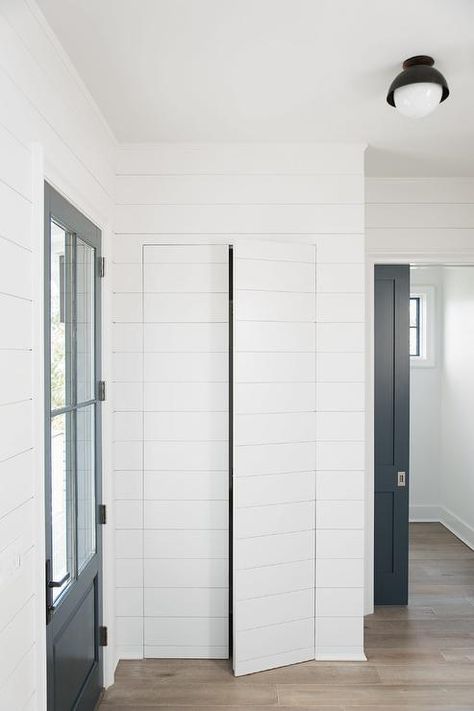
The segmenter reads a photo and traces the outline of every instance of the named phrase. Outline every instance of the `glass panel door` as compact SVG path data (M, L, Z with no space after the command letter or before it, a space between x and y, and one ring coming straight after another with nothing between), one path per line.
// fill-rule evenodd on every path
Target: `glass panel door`
M96 542L95 451L95 392L96 388L95 365L95 289L96 263L95 248L51 219L50 333L51 439L51 502L52 548L51 571L54 584L52 596L55 603L95 553Z
M100 292L97 266L100 255L100 230L50 187L46 186L45 232L46 236L46 395L46 572L48 672L48 711L90 710L94 708L101 688L101 653L98 630L101 623L101 535L97 513L100 500L100 403L97 398L100 370Z

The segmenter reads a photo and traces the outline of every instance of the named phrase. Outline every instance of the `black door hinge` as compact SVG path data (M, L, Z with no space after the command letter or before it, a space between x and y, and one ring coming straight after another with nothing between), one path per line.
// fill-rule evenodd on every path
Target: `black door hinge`
M100 504L98 507L98 523L102 525L104 525L107 523L107 519L106 506L105 504Z
M99 646L108 646L108 628L105 626L100 626L99 629Z
M98 260L98 271L99 277L103 278L105 275L105 257L99 257Z
M106 400L106 385L105 381L99 381L98 384L98 389L97 396L98 400L102 402Z

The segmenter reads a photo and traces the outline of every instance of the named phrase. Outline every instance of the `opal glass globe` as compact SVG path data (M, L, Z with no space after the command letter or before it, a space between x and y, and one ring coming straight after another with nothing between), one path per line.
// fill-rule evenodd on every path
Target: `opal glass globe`
M431 82L418 82L405 85L398 88L394 91L394 99L395 105L398 111L405 116L413 118L420 118L428 115L433 112L440 102L442 97L442 85Z

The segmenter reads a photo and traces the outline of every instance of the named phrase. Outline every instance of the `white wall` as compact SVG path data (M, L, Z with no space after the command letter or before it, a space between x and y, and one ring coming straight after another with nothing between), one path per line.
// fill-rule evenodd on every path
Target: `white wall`
M471 257L474 238L474 178L367 178L366 183L366 221L367 253L379 262L400 260L413 263L450 263Z
M0 9L0 221L0 424L2 433L0 452L0 708L12 711L23 709L40 710L44 708L44 614L44 524L42 518L43 494L42 354L41 329L43 284L42 267L43 235L42 219L43 205L42 184L44 175L102 228L106 228L111 212L114 143L90 98L32 3L22 0L3 0Z
M411 452L410 515L412 520L441 521L474 548L474 513L473 498L474 476L472 465L473 447L469 413L474 409L472 363L474 359L474 268L469 266L446 266L412 270L412 284L433 284L437 294L437 304L434 316L437 334L435 368L411 367Z
M442 414L440 479L441 483L441 520L474 549L474 441L472 427L474 414L474 267L448 267L443 270L444 299L443 303L444 321L444 348L441 407Z
M443 330L443 267L421 267L410 269L411 292L416 292L418 286L432 287L428 294L428 306L427 321L430 329L434 328L433 341L427 345L430 350L430 359L428 363L411 359L410 366L410 466L409 471L410 521L424 521L439 520L441 469L441 416L442 402L441 397Z
M316 552L316 654L317 658L361 658L363 647L362 603L363 599L364 515L364 420L365 397L364 374L365 318L363 147L348 145L303 144L267 144L169 144L120 148L118 161L116 222L113 254L116 265L122 265L114 274L115 303L127 301L127 272L141 264L143 245L167 242L188 243L233 243L256 238L306 242L317 246L317 410L321 415L317 435ZM132 384L129 388L124 381L133 382L135 372L130 360L129 374L115 370L114 411L140 410ZM120 339L114 322L114 359L125 361L132 341ZM117 530L117 569L126 569L128 553ZM137 636L127 634L127 625L122 623L121 645L124 656L129 645L136 645ZM120 454L124 444L115 441L116 470L124 468ZM123 608L123 618L137 616L135 607ZM124 497L136 500L137 490L131 485Z
M0 12L0 86L3 94L0 115L0 196L0 257L2 286L0 299L2 380L1 395L2 424L0 537L8 583L2 590L2 615L0 621L0 707L44 709L44 591L42 378L42 184L45 177L103 230L105 254L113 205L115 142L69 61L30 0L4 0ZM169 146L121 150L116 186L118 203L114 261L139 264L142 243L186 239L226 243L259 235L315 242L318 248L320 296L318 311L319 408L346 422L343 414L364 412L363 360L364 296L363 147L355 146L266 145L262 146ZM321 592L319 599L318 653L321 657L360 655L362 644L361 606L363 543L363 434L359 424L328 428L319 443L318 504L316 525L321 531L317 579ZM108 498L108 449L113 433L104 417L104 500ZM106 680L110 681L113 664L114 630L108 605L105 621L110 626L111 642L106 658ZM104 374L107 379L108 349L107 335L108 277L104 285ZM104 565L108 582L113 577L109 568L112 557L106 526ZM21 564L15 573L10 572L19 551ZM115 282L117 291L127 291L126 285Z

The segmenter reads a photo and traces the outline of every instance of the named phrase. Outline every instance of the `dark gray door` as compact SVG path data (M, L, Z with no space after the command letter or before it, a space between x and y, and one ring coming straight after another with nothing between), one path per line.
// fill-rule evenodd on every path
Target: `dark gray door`
M375 588L375 605L406 605L408 601L408 475L409 453L409 315L410 279L408 265L384 265L375 267L375 499L375 561L374 566Z
M101 243L100 231L46 183L45 188L45 313L46 473L46 596L48 711L90 711L94 709L102 688L102 652L99 642L102 603L101 584L102 573L101 532L98 515L101 492L100 404L98 400L100 373L100 290L99 271Z

